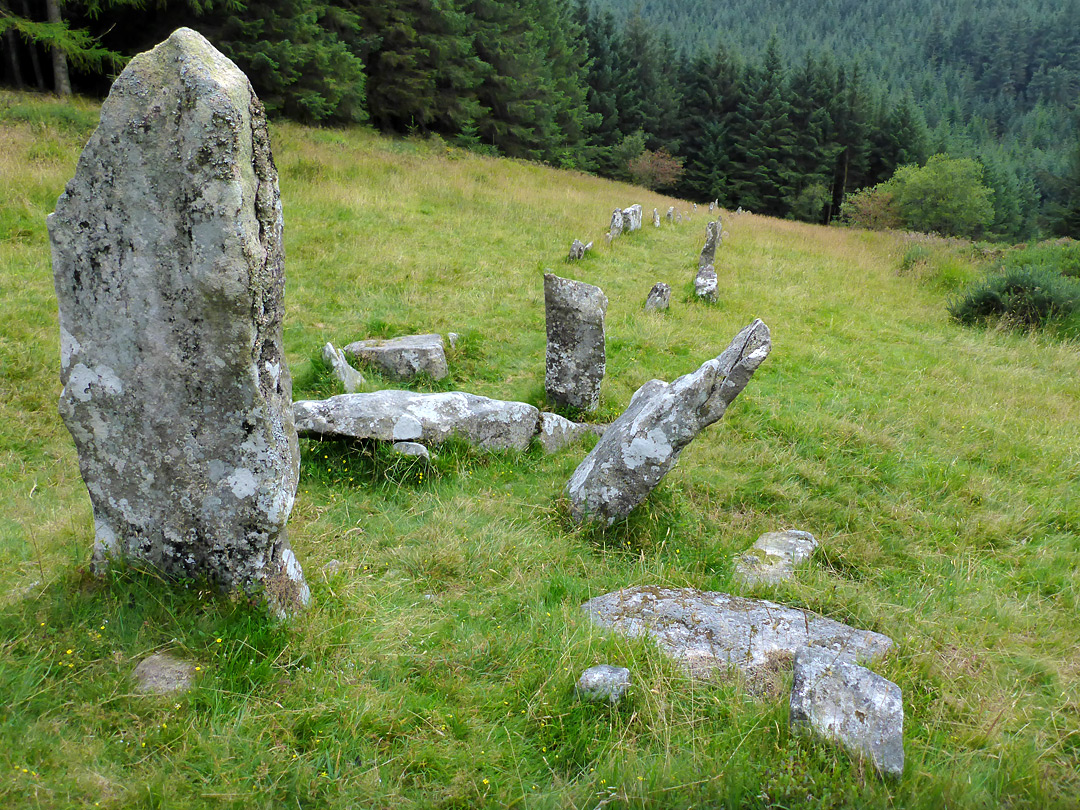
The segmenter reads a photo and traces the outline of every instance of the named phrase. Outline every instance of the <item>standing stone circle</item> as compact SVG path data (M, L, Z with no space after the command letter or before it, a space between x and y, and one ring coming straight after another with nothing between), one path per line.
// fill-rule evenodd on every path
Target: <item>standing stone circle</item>
M141 561L174 578L205 578L224 589L264 590L273 609L281 615L309 601L309 591L285 533L298 482L299 453L291 412L292 383L282 349L284 270L281 203L264 110L243 73L197 32L182 27L151 51L135 57L117 79L101 109L101 118L48 222L60 315L62 416L75 442L94 511L96 568L116 557Z
M548 400L559 406L579 408L585 411L595 411L599 405L601 384L606 370L604 321L608 300L600 288L578 281L561 278L551 273L545 273L544 280L547 339L545 389Z

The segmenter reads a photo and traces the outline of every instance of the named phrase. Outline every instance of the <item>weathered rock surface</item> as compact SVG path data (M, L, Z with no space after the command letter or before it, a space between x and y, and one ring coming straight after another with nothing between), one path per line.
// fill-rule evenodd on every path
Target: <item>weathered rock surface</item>
M70 182L48 220L60 317L62 391L59 410L73 437L94 510L96 565L116 556L139 560L175 577L207 578L224 588L264 588L279 613L307 602L309 592L285 534L298 480L298 449L290 411L291 380L282 349L284 268L280 195L263 108L243 73L198 33L182 27L151 51L135 57L116 80Z
M593 243L591 241L587 244L583 243L579 240L575 239L571 246L568 257L571 260L578 260L582 259L587 251L592 247Z
M610 239L617 237L623 232L625 225L623 211L622 209L615 209L612 214L608 234Z
M592 667L584 671L576 683L575 690L580 699L590 702L604 702L614 705L620 702L628 690L631 684L630 673L629 669L605 664Z
M786 530L779 532L770 532L762 534L747 553L743 554L736 563L735 574L737 579L749 585L759 583L774 584L792 577L796 566L810 559L818 544L813 535L805 531L793 530Z
M592 425L574 422L554 413L541 411L537 439L545 454L554 454L572 443L579 441L586 436L593 433Z
M718 281L716 272L712 265L708 265L699 269L694 281L695 293L697 297L709 302L714 303L718 300Z
M661 282L657 282L650 291L645 302L644 307L645 311L667 310L670 305L671 290L670 286Z
M136 686L136 692L161 695L188 691L196 674L195 665L165 653L157 653L149 656L141 661L132 673Z
M624 229L629 232L632 232L640 229L642 225L643 215L643 210L641 204L635 204L622 210Z
M831 651L816 647L806 647L795 653L794 678L790 704L790 722L793 727L806 726L825 738L839 742L850 751L869 760L880 773L900 777L904 769L902 693L897 685L863 667L844 660Z
M655 207L653 210L653 223L654 227L659 228L661 224L660 216L657 209Z
M336 348L329 342L323 347L322 355L323 360L331 370L335 378L342 383L346 393L355 393L365 382L363 375L349 364L342 350Z
M574 407L593 412L599 405L600 389L606 368L604 321L608 300L600 288L581 282L561 278L547 272L544 277L546 326L547 336L545 389L549 401L557 405Z
M392 449L400 455L423 458L430 461L430 454L428 448L424 445L416 442L402 441L392 443Z
M714 266L716 248L718 243L720 232L720 225L719 221L709 221L706 227L706 240L699 257L699 269L708 266Z
M850 662L869 661L887 652L893 643L885 635L859 630L809 611L783 606L769 601L743 598L718 592L705 592L688 588L665 588L638 586L606 594L583 603L583 608L595 623L629 637L649 636L666 653L683 665L693 677L710 678L718 671L733 667L754 678L762 670L790 660L800 648L812 647L827 653L833 660Z
M428 446L441 443L454 436L487 450L526 450L537 430L540 411L527 403L500 401L462 392L424 393L396 390L385 390L376 392L340 395L324 400L298 401L292 405L297 429L301 436L317 438L334 437L377 440L391 442L417 442Z
M755 320L737 335L727 349L692 373L682 376L670 384L657 380L650 380L635 392L627 409L609 426L600 440L573 474L567 487L573 515L580 520L594 520L610 524L626 515L646 498L676 462L682 450L707 426L719 420L729 405L743 389L771 349L769 329L761 320Z
M425 334L386 339L375 339L353 342L344 347L345 353L371 365L393 380L408 382L424 372L436 380L443 379L448 375L448 371L443 340L440 334Z

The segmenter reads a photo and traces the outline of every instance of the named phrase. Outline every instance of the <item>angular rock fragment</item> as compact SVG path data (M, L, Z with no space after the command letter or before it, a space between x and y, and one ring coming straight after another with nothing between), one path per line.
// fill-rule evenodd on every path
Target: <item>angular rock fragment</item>
M353 342L344 347L345 353L371 365L391 379L399 381L410 381L424 372L436 381L448 376L448 371L443 340L440 334L425 334L386 339L375 339Z
M73 436L94 510L96 565L114 557L141 560L171 577L204 578L224 589L264 589L275 612L283 613L306 603L310 595L285 534L298 480L299 455L291 414L291 380L282 349L284 266L280 196L264 111L244 74L197 32L182 27L151 51L135 57L116 80L70 182L48 221L60 315L62 393L59 410Z
M395 390L383 390L377 392L340 395L324 400L299 401L292 404L298 434L305 437L369 439L391 442L417 442L430 446L456 437L486 450L526 450L537 430L539 410L525 403L501 401L462 392L423 393Z
M701 299L713 303L717 302L718 296L718 282L717 275L713 266L709 265L699 269L694 281L695 295Z
M644 307L645 311L650 311L667 310L670 304L671 290L670 286L662 282L657 282L650 291L645 302Z
M604 321L608 300L600 288L581 282L562 278L547 272L544 277L546 326L547 334L545 389L549 401L559 406L578 408L585 411L594 411L599 405L600 389L606 368Z
M794 678L790 703L790 722L793 727L806 726L827 739L837 741L850 751L869 760L880 773L898 777L902 775L904 766L902 693L897 685L863 667L847 661L826 649L807 647L795 653Z
M832 660L849 662L870 661L886 653L893 644L888 637L874 632L860 630L808 611L784 606L766 600L748 599L717 592L705 592L689 588L667 588L639 586L609 593L585 602L582 607L597 625L610 628L627 637L647 636L695 677L708 678L732 666L751 677L792 658L801 648L812 647L828 654Z
M703 429L721 418L729 405L742 390L771 350L769 329L762 321L756 320L740 332L725 351L696 370L668 384L659 380L650 380L634 394L625 412L609 426L600 440L573 474L567 487L572 513L577 519L611 523L626 516L647 497L676 462L682 450Z
M632 232L640 229L642 224L642 207L639 203L622 210L624 231Z
M349 364L342 351L334 347L329 341L322 349L322 358L324 362L331 370L335 378L342 382L346 393L355 393L365 382L363 375Z
M579 260L583 258L585 254L592 246L592 242L586 244L577 239L575 239L572 244L568 256L569 260Z
M720 232L720 225L719 221L712 221L707 223L705 244L699 256L699 269L708 266L714 266L716 248L718 243Z
M574 422L554 413L546 412L541 412L537 437L539 443L545 454L549 455L558 452L570 444L579 441L585 436L593 433L592 426L588 424Z
M795 530L762 533L750 551L742 555L736 563L735 573L736 579L750 585L759 583L772 584L791 578L796 566L810 559L818 544L813 535L807 532Z
M629 669L605 664L592 667L584 671L576 683L575 690L579 698L588 702L603 702L614 705L620 702L628 690L631 684Z
M612 214L608 235L611 240L617 237L623 232L625 223L623 209L615 209Z

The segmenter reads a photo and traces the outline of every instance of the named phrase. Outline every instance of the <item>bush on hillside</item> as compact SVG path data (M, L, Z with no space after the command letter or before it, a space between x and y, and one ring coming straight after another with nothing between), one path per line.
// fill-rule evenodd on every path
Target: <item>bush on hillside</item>
M1080 312L1080 282L1074 281L1051 269L1043 267L1021 267L995 273L970 288L959 298L949 302L947 308L954 320L965 325L977 325L998 322L1011 327L1033 329L1067 321Z
M903 225L893 194L885 183L873 187L865 188L848 195L841 206L840 217L841 221L852 226L874 230L897 229Z

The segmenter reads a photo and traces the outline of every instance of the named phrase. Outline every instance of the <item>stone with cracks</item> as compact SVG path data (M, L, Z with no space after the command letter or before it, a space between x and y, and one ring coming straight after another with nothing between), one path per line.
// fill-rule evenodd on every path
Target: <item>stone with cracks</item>
M60 317L62 395L59 410L73 437L94 510L96 567L114 557L133 559L177 578L204 578L224 589L264 589L275 612L282 614L309 601L308 588L285 535L298 481L299 453L291 415L291 380L282 348L284 265L280 195L264 111L244 74L197 32L182 27L151 51L135 57L117 79L101 109L101 119L48 223Z
M344 352L377 369L391 380L409 381L426 372L434 380L444 379L448 374L443 338L438 334L425 334L386 339L373 339L354 342L344 347Z
M335 378L342 383L346 393L353 393L363 386L365 381L363 375L349 364L342 350L336 348L329 341L322 349L322 358L324 362L331 370Z
M635 204L622 210L623 217L624 229L628 232L632 232L640 229L642 225L643 215L643 210L641 204Z
M699 269L708 266L714 266L716 248L720 237L720 221L709 221L706 227L706 240L699 257Z
M660 216L657 209L655 207L653 210L653 223L654 227L659 228L661 224Z
M545 454L552 454L561 450L570 444L579 441L587 435L594 433L593 426L583 423L574 422L554 413L546 412L541 412L538 429L537 440Z
M578 260L582 259L587 251L592 247L593 243L591 242L586 244L577 239L576 238L573 242L568 256L569 260Z
M631 685L630 672L627 668L604 664L589 668L582 673L575 686L575 691L580 699L590 702L601 702L613 705L619 703L625 695Z
M579 520L599 521L608 524L625 517L650 494L676 462L681 452L704 428L720 419L729 405L743 389L771 349L769 328L760 320L756 320L739 332L727 349L692 373L682 376L670 384L655 379L646 383L635 392L626 410L609 426L600 440L573 474L567 487L573 515Z
M390 442L415 442L431 446L455 437L486 450L526 450L537 430L540 411L527 403L502 401L460 392L425 393L397 390L385 390L376 392L340 395L324 400L297 401L292 405L298 433L303 437L369 439Z
M581 282L562 278L546 272L544 280L547 341L545 387L548 400L558 406L578 408L585 411L595 411L599 405L600 389L606 367L604 320L608 301L600 288Z
M773 602L687 588L636 586L591 599L582 606L593 622L628 637L648 636L667 654L678 662L694 677L709 678L730 668L734 668L753 679L792 659L798 650L807 647L817 648L836 660L851 663L868 662L884 655L893 643L885 635L857 629L806 610L783 606Z
M712 264L699 269L694 281L695 295L699 298L709 302L714 303L718 300L718 277Z
M624 214L622 209L615 209L612 214L608 235L610 240L622 234L625 225L624 218Z
M662 282L657 282L650 291L645 302L644 307L645 311L650 311L667 310L670 305L671 290L670 286Z
M904 767L902 693L897 685L863 667L844 660L826 649L807 647L795 653L794 678L790 702L790 722L793 727L807 727L825 738L838 742L850 751L869 760L880 773L897 777L902 775Z
M762 534L747 553L743 554L736 563L735 578L749 585L760 583L775 584L791 578L797 566L810 559L818 544L813 535L805 531L793 530L786 530L779 532L770 532Z

